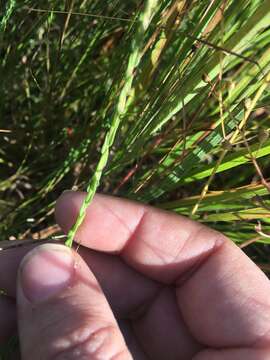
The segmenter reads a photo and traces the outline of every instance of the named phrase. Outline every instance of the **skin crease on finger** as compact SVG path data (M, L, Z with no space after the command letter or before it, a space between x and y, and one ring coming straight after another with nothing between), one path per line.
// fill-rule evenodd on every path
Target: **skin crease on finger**
M269 281L259 269L233 244L217 233L183 217L113 197L97 195L88 210L86 218L76 238L80 246L79 251L97 278L115 314L124 321L128 320L129 343L135 343L133 354L141 347L147 359L210 360L244 359L251 360L266 360L268 355L270 319ZM65 232L73 224L85 194L69 192L64 194L57 202L56 219ZM0 273L12 273L16 278L16 268L23 254L20 249L20 254L16 251L11 251L5 255L0 254L4 261L0 263ZM15 290L0 275L0 286L6 285L11 295ZM145 358L138 355L135 360ZM103 254L94 250L106 251ZM136 339L131 338L134 333ZM214 348L225 349L219 351ZM213 348L208 350L202 348Z

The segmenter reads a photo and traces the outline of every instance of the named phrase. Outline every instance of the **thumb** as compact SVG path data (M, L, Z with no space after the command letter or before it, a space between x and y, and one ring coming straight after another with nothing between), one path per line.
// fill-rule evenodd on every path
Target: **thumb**
M80 256L65 246L56 244L46 244L36 248L27 254L20 265L18 277L17 290L18 322L22 359L38 359L42 360L61 359L126 359L132 359L116 321L104 295L96 279Z

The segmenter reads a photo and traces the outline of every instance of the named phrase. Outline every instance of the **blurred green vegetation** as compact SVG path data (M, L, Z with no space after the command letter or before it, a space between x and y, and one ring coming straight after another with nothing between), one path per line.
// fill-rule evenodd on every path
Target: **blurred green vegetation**
M132 74L132 81L117 133L98 191L138 200L187 215L218 229L243 246L256 241L250 254L258 263L267 263L270 234L269 166L270 142L269 134L270 108L269 74L270 70L270 8L268 0L162 0L153 8L152 21L140 40L141 59ZM139 18L146 1L131 0L91 1L13 1L1 5L0 120L0 231L2 239L25 239L51 236L60 230L54 225L53 210L55 201L63 190L72 188L84 190L95 172L105 134L110 128L120 94L126 82L125 75Z

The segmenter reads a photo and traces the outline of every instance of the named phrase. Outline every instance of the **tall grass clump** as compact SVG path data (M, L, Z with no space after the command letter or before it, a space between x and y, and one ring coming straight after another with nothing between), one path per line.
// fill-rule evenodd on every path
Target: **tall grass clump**
M270 237L269 163L270 145L269 131L270 109L270 8L268 0L139 0L83 1L29 1L11 0L1 7L1 56L0 193L0 230L2 239L46 238L59 232L58 227L54 225L53 212L55 202L60 193L67 188L87 190L88 194L77 221L68 236L67 244L71 245L75 234L96 191L134 199L186 215L220 230L241 246L256 242L251 253L259 265L267 269L268 244Z

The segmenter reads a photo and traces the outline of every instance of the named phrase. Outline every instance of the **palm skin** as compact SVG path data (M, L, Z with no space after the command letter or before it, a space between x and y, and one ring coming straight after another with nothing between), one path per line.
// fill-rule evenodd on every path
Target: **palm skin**
M76 241L80 244L77 257L80 275L75 275L87 294L88 304L82 290L81 301L82 307L87 308L87 320L80 324L83 310L64 320L64 324L58 326L56 331L50 323L59 310L58 306L50 310L50 318L45 325L51 330L47 340L45 335L42 347L44 352L54 338L68 336L65 332L61 333L61 327L73 326L87 328L89 323L98 325L101 312L110 318L113 347L123 348L122 333L128 349L119 352L115 359L129 359L129 350L134 359L223 360L265 360L270 359L270 289L269 280L241 250L221 234L187 218L130 201L98 194L88 209L85 220L77 233ZM65 192L59 199L56 206L56 220L66 233L75 220L84 197L84 193ZM18 266L23 256L30 249L17 249L1 253L1 266L0 286L5 289L10 297L15 297L14 285ZM0 307L2 314L0 324L0 336L4 340L15 321L13 301L2 297ZM20 331L26 334L20 337L23 343L36 336L34 331L28 329L31 325L20 327ZM112 345L105 344L100 350L104 358L111 358ZM31 344L25 344L23 353L31 350ZM18 312L19 319L25 317L23 310ZM89 353L89 358L94 359L99 357ZM92 336L85 343L92 342ZM43 313L47 312L45 303Z

